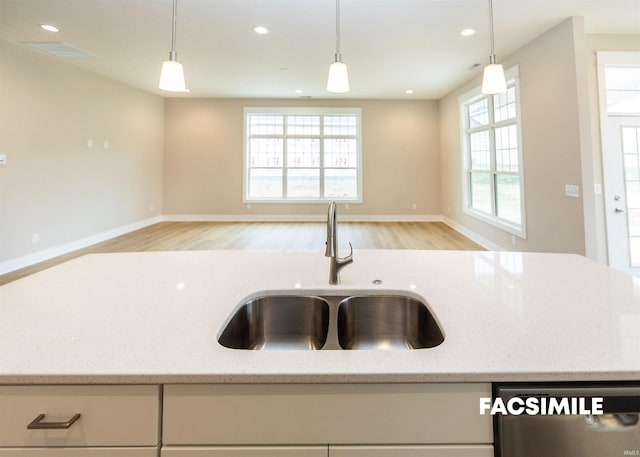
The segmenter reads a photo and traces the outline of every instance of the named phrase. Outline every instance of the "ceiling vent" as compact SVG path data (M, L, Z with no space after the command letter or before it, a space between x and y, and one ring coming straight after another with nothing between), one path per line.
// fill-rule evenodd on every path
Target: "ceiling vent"
M64 58L78 58L83 59L94 58L95 56L62 42L23 42L21 43L35 50L57 57Z

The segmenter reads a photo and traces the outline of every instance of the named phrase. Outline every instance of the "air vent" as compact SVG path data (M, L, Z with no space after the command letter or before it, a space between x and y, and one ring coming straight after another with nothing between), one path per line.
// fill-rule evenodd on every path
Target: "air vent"
M94 58L95 56L62 42L23 42L21 43L35 50L57 57L66 58L78 58L83 59Z

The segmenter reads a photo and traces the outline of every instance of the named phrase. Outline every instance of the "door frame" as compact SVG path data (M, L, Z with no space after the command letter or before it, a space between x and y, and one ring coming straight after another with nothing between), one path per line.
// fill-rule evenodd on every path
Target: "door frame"
M637 126L640 122L640 115L609 114L607 110L605 78L605 69L606 65L631 66L640 66L640 52L597 52L598 89L601 151L603 176L603 187L606 233L606 240L608 264L613 267L640 277L640 268L631 268L629 247L627 242L626 265L623 253L617 252L614 246L619 239L614 232L613 227L617 221L612 218L624 217L625 230L625 239L629 240L627 217L627 213L621 214L616 212L616 208L620 208L623 203L625 212L627 209L623 162L616 157L612 160L607 152L611 144L620 140L611 138L612 132L619 131L626 123L631 127ZM620 196L621 200L615 200L615 196Z

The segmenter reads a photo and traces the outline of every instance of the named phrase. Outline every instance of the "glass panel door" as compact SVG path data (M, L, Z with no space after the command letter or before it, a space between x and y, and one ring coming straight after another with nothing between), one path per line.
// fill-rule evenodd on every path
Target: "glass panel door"
M640 155L640 127L621 127L624 168L624 172L626 199L627 224L629 241L629 252L631 267L640 267ZM618 207L613 211L625 211L625 208Z

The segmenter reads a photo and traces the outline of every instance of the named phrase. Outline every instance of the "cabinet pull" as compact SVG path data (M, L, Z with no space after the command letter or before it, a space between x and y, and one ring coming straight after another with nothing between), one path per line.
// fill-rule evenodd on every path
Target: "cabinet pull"
M41 422L45 418L45 414L41 414L36 417L27 427L27 429L68 429L80 418L81 414L79 413L73 416L72 418L65 422Z

